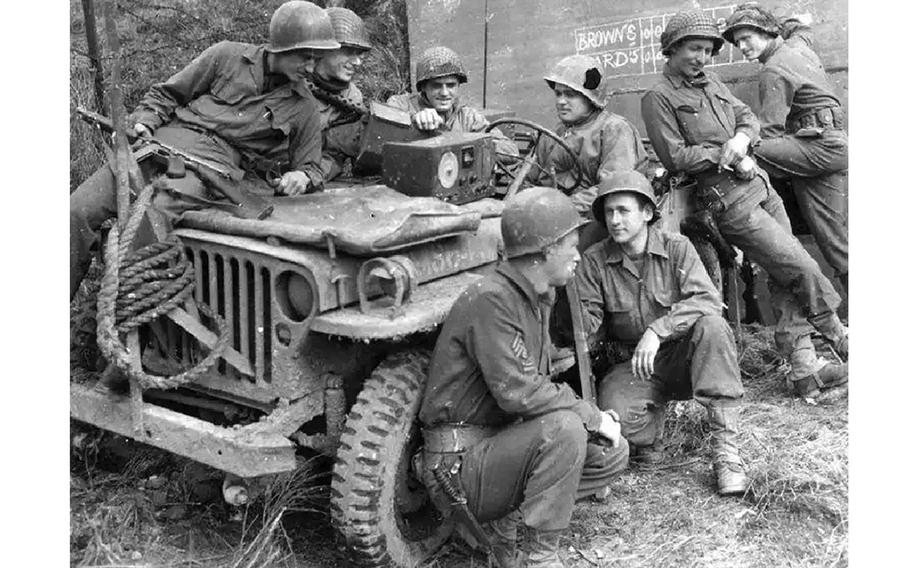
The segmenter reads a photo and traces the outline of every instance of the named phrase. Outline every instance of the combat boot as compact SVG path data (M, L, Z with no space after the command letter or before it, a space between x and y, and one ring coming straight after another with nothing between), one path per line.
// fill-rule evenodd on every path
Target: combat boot
M490 539L491 548L490 552L493 568L519 568L520 564L518 555L517 538L517 528L520 518L520 514L517 510L503 517L487 522L485 526Z
M566 568L558 556L559 540L562 530L542 531L527 527L526 534L526 541L527 557L526 568Z
M818 396L821 390L843 385L848 382L848 363L842 363L838 364L828 362L822 368L815 373L809 375L798 379L788 379L795 392L800 396L808 398L812 398Z
M819 316L813 316L808 318L810 322L828 343L833 347L837 354L842 360L847 361L849 352L848 345L848 334L846 328L836 314L831 313L827 313Z
M736 437L738 433L738 428L740 410L739 406L720 406L712 404L707 407L711 444L713 455L714 469L717 481L718 493L723 496L734 495L742 495L748 486L749 480L745 473L745 468L739 453Z

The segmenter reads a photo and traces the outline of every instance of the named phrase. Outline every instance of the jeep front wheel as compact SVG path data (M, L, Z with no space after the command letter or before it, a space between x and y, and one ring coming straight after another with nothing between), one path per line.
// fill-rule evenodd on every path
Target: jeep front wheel
M411 466L411 457L420 444L420 435L416 420L425 384L428 356L421 352L400 352L390 356L378 366L367 380L348 416L338 449L331 487L331 512L333 525L343 538L349 557L362 566L415 566L439 548L452 532L452 521L444 518L432 504Z

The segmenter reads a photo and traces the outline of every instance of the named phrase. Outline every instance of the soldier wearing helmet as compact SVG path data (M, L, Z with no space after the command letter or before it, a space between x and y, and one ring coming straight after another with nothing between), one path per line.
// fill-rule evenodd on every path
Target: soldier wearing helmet
M637 170L644 173L647 165L647 155L636 127L623 117L605 110L605 80L600 63L593 57L582 55L572 55L561 59L544 79L555 95L556 110L560 123L556 131L573 150L582 170L582 181L570 197L580 214L587 217L599 181L618 172ZM572 159L562 147L547 137L542 137L537 153L537 161L544 169L535 168L530 171L529 180L546 185L551 183L548 172L553 169L560 186L571 187L576 182Z
M506 260L457 299L441 331L430 364L426 391L418 417L423 427L423 468L425 480L435 501L440 499L430 470L438 466L454 471L464 489L470 509L480 522L489 522L493 551L501 566L517 566L517 528L520 509L524 526L528 567L562 566L557 554L559 534L567 528L577 498L605 495L608 480L628 465L628 445L619 434L615 415L579 398L566 383L554 383L547 326L554 289L566 284L578 262L578 228L583 222L567 196L552 188L534 187L518 193L504 208L501 223ZM592 433L612 441L612 448L587 442Z
M576 279L588 336L597 333L625 348L628 359L613 366L598 384L598 402L601 408L612 408L619 414L623 433L642 461L655 462L661 458L664 411L667 400L692 397L707 408L718 490L721 495L743 494L748 484L736 439L743 390L733 333L722 315L722 301L691 242L681 234L664 232L656 226L656 200L650 183L642 174L634 171L619 173L601 182L590 215L607 230L609 237L588 248L583 254Z
M459 86L468 81L467 73L457 53L447 47L439 46L427 49L418 59L415 72L417 93L392 95L387 102L391 106L407 111L411 116L413 126L419 130L431 132L482 132L490 123L477 109L463 103L459 96ZM502 154L515 156L519 154L517 146L498 129L493 129L493 134L496 151Z
M761 62L762 67L758 75L758 105L755 111L761 125L761 143L753 150L759 164L774 178L791 180L796 200L822 253L837 275L846 292L848 285L848 150L847 136L844 126L845 113L819 58L811 48L811 30L797 21L783 28L771 13L754 3L737 6L727 22L723 37L739 49L748 60Z
M317 61L314 72L303 80L316 99L323 135L323 143L321 167L327 181L337 177L342 171L347 160L357 158L363 127L362 119L367 115L362 93L353 80L363 63L363 59L372 48L362 19L351 10L338 7L325 9L331 20L335 38L341 45L340 49L327 52Z
M699 205L712 213L720 231L729 243L739 248L768 272L773 304L780 314L775 335L777 347L791 365L789 379L796 392L806 395L816 394L819 389L846 383L848 366L818 358L811 336L815 330L834 346L843 359L849 351L846 330L835 312L841 299L816 262L793 235L782 201L769 182L766 172L758 166L750 155L759 138L760 123L754 113L731 93L718 77L704 68L725 43L714 21L701 10L680 13L670 18L661 37L661 47L667 59L661 78L642 98L642 115L656 154L670 173L684 173L696 180Z
M278 181L274 191L279 194L299 194L321 187L323 175L319 165L321 150L319 119L313 97L300 80L306 72L312 71L317 53L338 48L329 18L323 9L309 2L291 1L283 4L273 13L269 28L269 44L261 45L224 41L212 46L166 81L152 86L131 115L137 134L161 141L223 168L236 180L263 163L282 163L287 170ZM71 298L77 290L91 259L91 247L97 243L101 224L116 213L115 181L109 166L104 166L72 193L70 199L70 265ZM193 206L181 194L215 199L191 170L184 178L167 180L175 191L156 195L152 205L169 219Z

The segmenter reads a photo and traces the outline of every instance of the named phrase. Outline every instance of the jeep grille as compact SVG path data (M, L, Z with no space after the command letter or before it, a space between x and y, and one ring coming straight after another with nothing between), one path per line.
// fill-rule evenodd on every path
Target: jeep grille
M187 255L194 264L196 276L195 299L207 305L225 319L230 333L230 345L249 360L254 376L248 377L219 359L217 370L222 376L253 381L260 384L272 382L272 338L271 305L272 275L269 268L248 258L239 258L210 250L205 250L187 242Z

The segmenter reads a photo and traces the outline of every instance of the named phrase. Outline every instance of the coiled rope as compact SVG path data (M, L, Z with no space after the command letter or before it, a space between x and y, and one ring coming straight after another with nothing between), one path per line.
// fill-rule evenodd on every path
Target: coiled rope
M215 322L218 329L218 338L205 358L189 370L173 376L149 375L138 366L131 365L130 353L120 340L119 335L151 322L178 307L192 295L195 279L194 268L188 260L180 243L174 238L155 243L131 252L130 247L157 186L150 184L140 193L121 236L119 227L115 225L110 231L105 249L105 270L98 293L97 342L102 354L128 377L137 381L143 389L171 389L192 381L208 371L225 349L229 338L227 323L207 306L199 302L198 308L201 313Z

